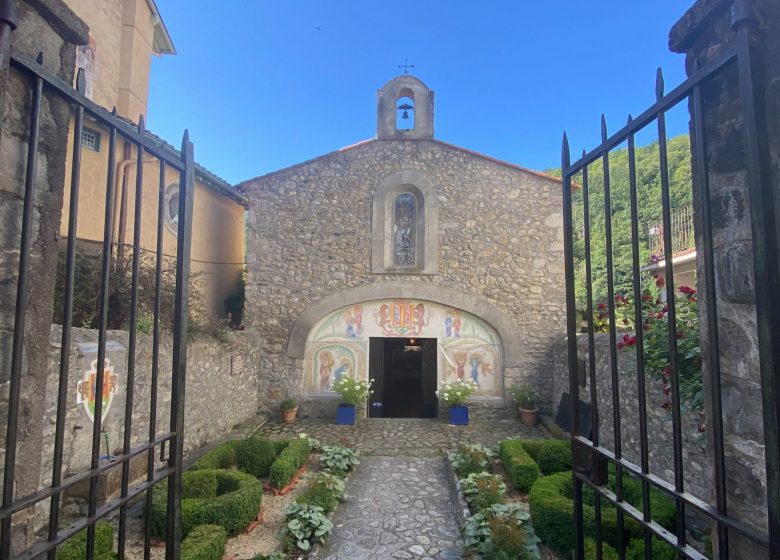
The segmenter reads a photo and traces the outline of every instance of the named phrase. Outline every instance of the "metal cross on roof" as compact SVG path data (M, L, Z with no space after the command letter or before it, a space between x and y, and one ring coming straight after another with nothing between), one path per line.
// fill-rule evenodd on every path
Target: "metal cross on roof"
M413 68L416 66L412 65L410 65L408 64L408 60L406 57L405 60L404 65L398 65L399 70L401 68L405 69L404 70L404 74L408 74L408 70L409 68Z

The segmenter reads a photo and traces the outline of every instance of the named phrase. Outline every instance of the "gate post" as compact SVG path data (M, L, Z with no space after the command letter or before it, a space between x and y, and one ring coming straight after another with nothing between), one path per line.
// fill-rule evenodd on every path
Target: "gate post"
M726 475L726 501L729 516L742 520L769 535L769 550L756 551L756 545L732 531L728 537L729 558L780 558L780 450L778 441L780 378L780 316L778 254L778 236L775 213L779 199L780 170L771 168L771 158L780 158L780 5L776 0L717 2L698 1L670 31L670 50L687 54L686 68L689 75L728 48L738 48L738 68L702 86L704 146L697 146L697 135L692 135L692 168L702 165L707 174L693 172L697 247L702 247L702 205L712 208L714 266L716 278L715 309L708 308L705 297L699 297L704 372L709 372L707 322L709 314L716 313L721 339L715 355L720 361L723 420L723 464ZM704 376L708 418L712 418L713 379ZM708 429L708 455L719 462L717 442ZM699 258L698 271L700 294L706 269ZM703 200L709 182L709 200ZM697 118L691 105L692 121Z

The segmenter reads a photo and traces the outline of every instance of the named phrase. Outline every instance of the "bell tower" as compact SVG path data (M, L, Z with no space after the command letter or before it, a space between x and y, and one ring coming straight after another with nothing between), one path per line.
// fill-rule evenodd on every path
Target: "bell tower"
M434 126L434 92L417 78L408 74L403 74L387 82L377 93L377 139L392 138L398 139L407 138L433 138Z

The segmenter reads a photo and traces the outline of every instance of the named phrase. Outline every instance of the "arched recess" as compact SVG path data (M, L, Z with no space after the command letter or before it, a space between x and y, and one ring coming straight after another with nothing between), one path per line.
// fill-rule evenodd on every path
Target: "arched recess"
M438 270L438 206L434 187L426 176L416 171L405 170L394 173L386 177L378 186L373 196L371 269L373 273L416 274L436 274ZM403 193L409 193L417 200L417 206L415 228L415 240L416 258L413 266L397 266L394 257L394 223L396 198Z
M504 367L519 367L521 363L521 348L514 333L515 327L508 315L490 302L478 296L423 282L392 281L388 282L377 282L339 291L324 297L307 307L301 314L292 329L288 343L287 353L290 358L303 359L305 355L306 342L311 330L320 319L343 307L367 301L391 298L424 300L463 310L479 318L492 327L498 334L501 340Z

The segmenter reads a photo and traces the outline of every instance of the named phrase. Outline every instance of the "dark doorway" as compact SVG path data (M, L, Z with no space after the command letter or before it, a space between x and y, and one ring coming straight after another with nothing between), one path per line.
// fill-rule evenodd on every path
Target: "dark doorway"
M369 416L389 418L435 418L437 414L436 384L437 372L436 354L437 340L430 338L386 338L372 337L370 341L370 358L369 375L374 381L374 393L369 402Z

